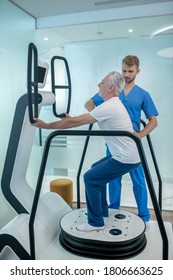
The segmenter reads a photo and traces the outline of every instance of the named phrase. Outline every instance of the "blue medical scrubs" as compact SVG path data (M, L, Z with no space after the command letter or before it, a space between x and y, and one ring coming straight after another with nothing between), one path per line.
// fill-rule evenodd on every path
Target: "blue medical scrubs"
M153 116L157 116L158 112L150 95L150 94L143 89L136 85L132 89L126 97L124 90L121 93L119 98L121 100L128 112L133 125L134 130L138 132L140 131L140 127L141 113L143 111L147 119ZM141 163L138 168L129 172L131 179L133 183L133 190L136 201L138 208L138 215L146 222L150 220L150 215L147 204L148 200L146 184L142 166ZM122 175L109 183L109 197L110 203L109 208L119 209L120 205L121 193L121 187ZM96 106L100 105L104 101L102 97L98 94L97 94L91 98ZM107 147L106 155L110 157L110 153Z

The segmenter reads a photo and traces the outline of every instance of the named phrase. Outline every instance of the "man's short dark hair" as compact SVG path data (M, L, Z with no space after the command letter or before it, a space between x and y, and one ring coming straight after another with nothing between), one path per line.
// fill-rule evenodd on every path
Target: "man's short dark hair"
M139 60L137 56L133 55L129 55L127 56L123 59L122 63L124 63L128 66L130 67L135 65L138 69L139 67Z

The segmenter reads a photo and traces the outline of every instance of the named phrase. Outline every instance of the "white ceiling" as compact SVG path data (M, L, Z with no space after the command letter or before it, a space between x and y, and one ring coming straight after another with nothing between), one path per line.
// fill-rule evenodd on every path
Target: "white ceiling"
M129 38L134 39L132 38L152 37L153 33L167 26L172 26L172 29L164 32L164 34L173 34L173 15L167 15L163 16L144 18L131 19L123 20L119 20L96 23L85 24L70 26L61 27L49 29L39 29L36 33L36 37L37 43L46 45L51 44L51 46L61 45L62 44L67 43L82 42L86 41L103 40L116 38L117 39ZM133 28L133 32L131 34L128 30ZM44 41L44 38L48 38L48 41Z
M124 7L130 14L132 7L134 11L134 5L141 5L155 3L162 3L171 2L172 10L165 15L161 15L159 11L158 16L145 16L141 17L138 13L135 17L117 20L109 20L105 21L101 18L99 22L92 22L88 20L88 24L83 24L63 26L56 28L43 28L36 31L36 44L48 48L51 46L56 47L67 43L99 40L103 40L115 38L128 38L151 37L153 33L162 28L168 26L173 26L173 0L125 0L109 0L105 1L101 0L8 0L10 1L34 17L38 20L48 18L48 22L51 22L51 17L64 15L65 19L69 18L69 14L84 12L93 11L99 11L112 8L112 12L117 7ZM129 34L128 30L130 27L135 31ZM173 28L164 33L173 33ZM43 39L47 37L47 42Z
M8 0L13 3L37 19L42 17L46 17L58 15L62 15L74 13L84 12L91 11L95 11L114 8L121 7L127 7L135 5L142 5L156 3L162 3L171 1L173 0L105 0L107 1L101 0Z

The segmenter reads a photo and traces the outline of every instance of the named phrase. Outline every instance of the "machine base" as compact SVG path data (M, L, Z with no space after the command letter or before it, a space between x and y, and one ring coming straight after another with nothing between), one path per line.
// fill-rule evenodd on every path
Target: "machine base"
M87 212L85 208L81 209L74 210L64 215L60 221L61 231L59 239L60 243L63 247L63 248L72 253L82 256L91 258L104 259L127 259L139 254L143 251L146 245L147 241L145 234L145 223L136 215L127 211L114 209L109 209L109 217L105 219L105 228L103 231L83 232L78 231L76 227L79 224L87 222Z

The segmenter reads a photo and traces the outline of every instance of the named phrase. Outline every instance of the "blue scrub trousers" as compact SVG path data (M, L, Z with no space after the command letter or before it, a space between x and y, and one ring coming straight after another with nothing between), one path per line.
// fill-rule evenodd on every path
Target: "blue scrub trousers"
M139 163L133 164L125 164L118 161L109 156L102 159L92 165L91 169L88 170L84 175L85 191L87 207L88 217L88 223L93 226L99 227L104 225L104 221L103 217L108 217L108 206L106 196L106 187L107 183L108 183L114 179L119 177L135 169L139 166Z
M138 214L141 219L146 222L150 220L150 214L147 206L148 202L147 188L146 185L143 170L141 162L138 167L134 170L132 170L129 172L131 179L133 183L133 190L138 209ZM109 192L109 199L110 203L109 208L119 209L120 205L121 193L121 184L122 176L121 176L109 182L108 194ZM109 157L111 155L107 147L106 155Z

